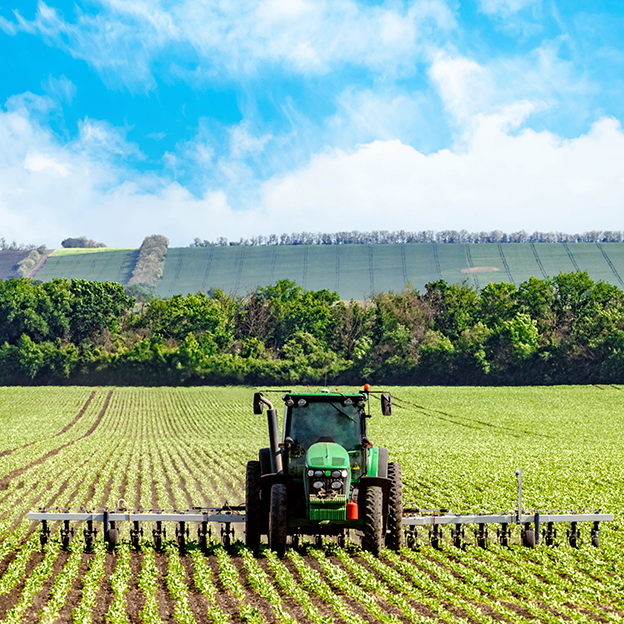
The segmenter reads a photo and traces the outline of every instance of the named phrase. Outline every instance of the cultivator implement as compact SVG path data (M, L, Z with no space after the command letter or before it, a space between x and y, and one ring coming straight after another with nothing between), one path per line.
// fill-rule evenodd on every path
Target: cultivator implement
M495 525L498 542L503 546L509 546L513 526L521 526L522 545L533 549L543 539L545 546L554 546L557 535L556 525L560 523L569 524L566 530L566 537L571 547L578 547L580 539L580 523L591 523L590 538L593 546L599 547L599 528L600 522L614 521L614 514L566 512L524 512L522 502L522 469L516 470L518 492L517 507L513 512L485 514L452 514L449 510L423 511L416 508L404 508L403 524L407 546L414 547L418 536L418 527L427 527L429 540L433 548L438 548L443 537L443 527L449 527L451 540L457 548L462 548L466 542L465 531L467 525L475 525L473 529L477 545L484 548L488 545L488 525Z
M427 527L429 540L433 548L438 548L443 537L443 527L449 527L451 540L456 547L462 548L466 542L465 530L467 525L474 525L474 533L477 545L486 548L488 541L488 525L495 525L497 538L501 546L509 546L513 526L519 525L522 530L522 544L532 549L543 539L544 545L553 546L557 535L556 523L570 524L565 534L571 547L578 548L580 537L580 523L591 523L590 536L591 542L595 547L599 547L599 522L613 521L613 514L591 513L549 513L539 512L518 514L517 512L506 513L466 515L454 514L444 510L436 512L425 512L412 508L405 508L403 522L405 530L406 544L410 547L414 547L418 536L418 527Z
M62 545L67 549L75 530L70 523L79 522L84 523L83 532L87 551L92 550L98 533L97 523L102 523L102 534L105 541L111 549L119 542L119 533L121 522L131 522L130 539L132 547L139 550L141 537L145 534L141 523L148 522L152 524L152 534L155 550L160 550L166 537L166 529L163 523L176 523L175 535L180 551L184 552L190 537L190 524L197 524L197 540L203 550L207 550L208 542L212 536L211 524L221 524L221 540L228 546L234 535L232 524L245 523L244 506L226 506L217 508L195 508L183 511L173 510L158 510L154 511L121 509L85 510L76 511L60 509L49 510L45 509L28 514L28 520L41 521L40 538L43 547L48 541L50 536L50 523L61 522L60 532Z
M190 525L197 524L197 542L204 552L213 536L211 524L221 524L220 537L224 545L229 545L234 537L233 524L246 523L245 505L232 507L193 509L186 511L152 511L104 510L94 511L44 510L28 515L29 520L41 521L40 538L43 547L50 538L50 523L61 522L60 533L62 546L67 549L75 531L71 524L77 522L84 523L83 532L87 551L92 551L98 531L96 523L102 523L103 538L111 550L119 541L120 523L130 522L130 546L138 550L144 533L141 523L151 523L154 549L161 550L167 531L162 523L176 523L175 533L179 551L184 553L190 538ZM464 549L466 542L466 527L472 525L476 544L486 549L489 539L489 527L495 525L498 544L509 547L513 526L521 526L522 545L533 548L543 541L546 546L553 546L557 537L557 524L567 524L566 537L571 547L576 548L580 542L580 524L591 523L590 538L593 546L599 547L599 524L614 520L613 514L593 513L522 513L514 512L491 514L453 514L447 510L433 511L424 511L414 508L405 508L402 520L406 545L411 548L416 547L420 529L428 529L428 538L433 548L439 548L446 528L450 529L450 538L455 547Z

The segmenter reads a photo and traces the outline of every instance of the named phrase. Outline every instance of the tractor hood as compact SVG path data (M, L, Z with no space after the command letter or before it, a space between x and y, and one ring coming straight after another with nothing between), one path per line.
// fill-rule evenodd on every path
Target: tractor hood
M332 469L349 468L349 456L346 450L338 444L331 442L319 442L312 445L308 450L306 456L307 467L321 469Z

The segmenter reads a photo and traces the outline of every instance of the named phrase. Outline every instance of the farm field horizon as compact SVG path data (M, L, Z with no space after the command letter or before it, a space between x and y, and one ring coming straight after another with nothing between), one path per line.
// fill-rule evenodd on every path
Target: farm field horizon
M220 288L227 294L243 295L259 286L267 286L281 279L291 279L307 290L336 290L342 299L362 300L377 292L400 291L409 283L422 292L426 284L442 279L450 283L466 283L480 288L491 282L509 282L518 285L532 277L543 279L564 272L587 271L591 278L624 287L624 243L494 243L466 244L406 243L400 244L290 245L270 246L242 246L169 248L165 257L162 278L156 282L157 294L164 298ZM61 249L53 251L34 274L34 278L45 282L57 278L115 281L125 286L131 278L139 253L138 249L103 249ZM15 277L16 254L24 252L0 251L0 280Z
M621 590L624 539L622 513L624 414L621 407L624 385L530 387L386 387L396 399L394 416L381 417L379 405L373 402L368 434L373 444L389 448L390 460L403 464L404 505L461 512L509 512L516 507L515 468L522 468L525 511L598 510L615 514L615 521L601 525L599 550L591 546L588 527L583 527L581 548L570 548L562 525L555 547L538 546L534 551L521 546L519 528L515 527L510 548L501 547L491 529L488 549L477 548L472 530L466 530L466 550L456 549L446 532L440 550L431 548L426 530L420 532L416 550L386 551L378 561L351 544L343 548L326 538L323 548L304 544L280 560L266 550L256 559L237 542L231 549L220 546L218 524L207 556L197 548L193 531L188 554L181 557L175 546L175 524L168 526L164 552L154 552L150 523L145 523L140 552L130 549L130 522L121 523L121 543L114 552L105 552L100 531L93 554L84 552L83 526L77 525L68 551L61 550L59 528L55 524L45 553L39 546L38 523L29 522L25 515L40 508L78 508L183 509L245 502L245 466L268 441L266 417L252 415L252 387L143 388L83 387L0 387L0 621L15 622L323 622L500 622L622 621L624 601ZM278 414L283 415L283 403L277 398Z

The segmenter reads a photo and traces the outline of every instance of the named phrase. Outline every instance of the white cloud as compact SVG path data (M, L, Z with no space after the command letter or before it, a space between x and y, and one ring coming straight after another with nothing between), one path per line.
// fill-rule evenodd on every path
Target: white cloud
M9 34L24 32L37 34L50 43L91 64L109 81L122 82L134 88L152 88L155 84L151 71L151 63L160 56L178 74L190 80L214 79L215 74L238 75L259 72L276 63L291 72L323 74L340 64L347 63L397 75L413 75L415 63L421 56L435 34L455 27L454 16L443 0L390 1L378 6L361 5L351 0L237 0L224 0L208 3L201 0L181 0L177 2L130 0L98 0L102 8L96 13L78 12L75 23L66 22L61 13L40 0L34 20L28 21L17 12L14 22L0 17L0 28ZM184 58L196 59L192 67L184 66Z
M124 158L135 158L134 146L123 143L123 132L91 120L83 121L83 130L76 140L64 143L22 105L0 113L0 237L55 246L66 236L84 234L112 245L139 245L143 237L156 231L167 235L175 245L185 245L194 238L238 237L287 231L361 229L561 230L620 229L624 190L621 163L624 159L624 135L617 120L602 117L587 134L567 140L552 133L517 129L533 108L526 102L499 109L497 113L476 115L467 135L456 146L425 155L398 140L373 141L350 150L328 149L316 153L307 165L261 183L248 177L240 187L214 184L199 198L178 183L158 176L137 173ZM214 169L229 166L231 175L240 176L244 164L233 158L225 163L208 159L203 166L206 179L214 179ZM45 108L45 103L31 98L34 107ZM233 205L244 205L244 209L234 210Z
M456 120L464 122L469 119L476 113L483 110L486 105L490 103L493 95L494 87L492 76L486 69L473 60L461 57L453 57L443 54L438 54L430 69L430 75L437 84L442 98L447 108Z
M621 207L624 201L624 183L620 164L624 156L624 135L617 121L605 117L593 125L589 133L572 140L564 140L550 133L525 130L514 136L508 132L510 127L520 122L531 108L519 105L496 116L480 116L468 141L464 144L426 156L398 141L376 141L349 152L336 150L315 156L307 167L264 185L262 191L263 204L274 219L297 212L298 229L306 230L354 228L363 229L500 229L504 230L531 229L572 231L621 227Z
M501 107L519 101L532 101L536 110L563 108L568 105L580 105L584 99L595 93L596 88L572 62L561 59L557 54L563 40L556 39L545 43L523 56L498 58L482 65L470 58L441 52L435 54L429 72L430 76L437 88L448 112L460 127L471 124L477 114L493 113Z
M23 165L26 170L37 173L46 170L50 170L63 177L65 177L70 173L67 165L43 154L37 153L31 153L27 154Z
M231 157L236 159L243 158L249 155L253 155L261 153L264 149L267 143L272 137L268 134L260 136L254 136L251 130L249 122L244 120L230 129L230 153Z
M416 129L422 127L422 121L426 114L423 110L427 104L425 96L418 92L397 92L396 90L368 89L359 90L349 87L342 92L337 99L337 112L327 120L327 140L334 138L333 145L346 144L350 145L372 139L387 140L395 138L411 137Z

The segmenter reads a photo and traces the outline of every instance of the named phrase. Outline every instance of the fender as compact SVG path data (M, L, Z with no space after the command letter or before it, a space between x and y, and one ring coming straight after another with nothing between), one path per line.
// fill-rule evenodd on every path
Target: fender
M261 490L270 490L274 484L279 483L287 485L291 483L293 479L292 475L288 474L280 473L269 473L271 474L262 475L260 478L260 484Z

